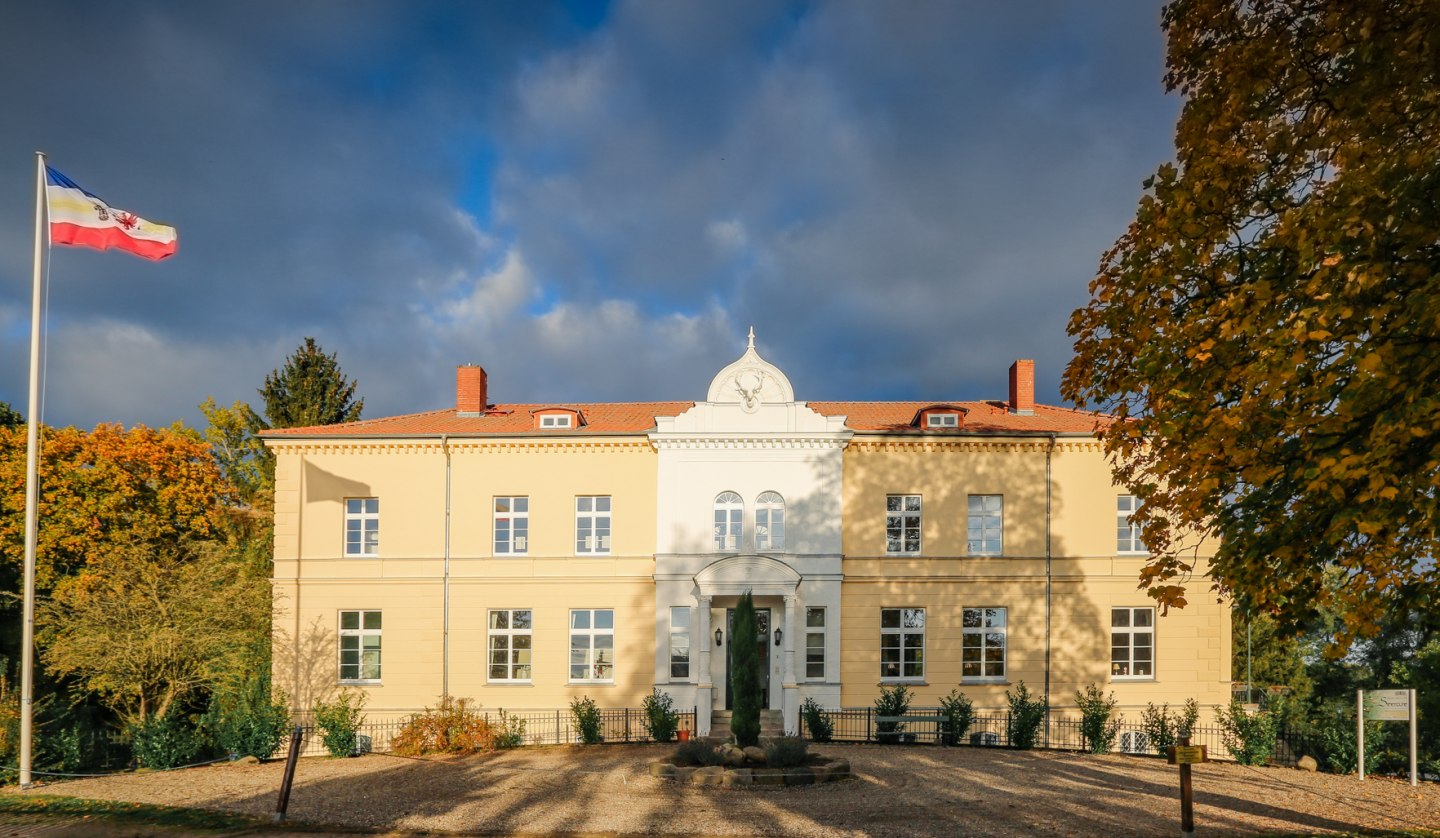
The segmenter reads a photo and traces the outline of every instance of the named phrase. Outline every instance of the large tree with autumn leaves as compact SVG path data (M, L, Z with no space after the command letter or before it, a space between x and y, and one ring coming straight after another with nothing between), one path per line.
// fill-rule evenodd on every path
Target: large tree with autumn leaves
M1431 608L1440 585L1435 562L1440 515L1440 103L1440 5L1431 0L1175 0L1162 14L1168 41L1166 88L1184 97L1173 160L1147 180L1135 221L1103 259L1089 302L1070 321L1076 350L1061 387L1066 397L1121 417L1103 433L1119 476L1144 502L1137 516L1152 554L1141 580L1162 605L1182 606L1197 586L1196 535L1219 537L1210 584L1293 627L1331 606L1347 615L1339 645L1372 631L1385 604ZM1326 568L1338 568L1346 584L1325 585Z

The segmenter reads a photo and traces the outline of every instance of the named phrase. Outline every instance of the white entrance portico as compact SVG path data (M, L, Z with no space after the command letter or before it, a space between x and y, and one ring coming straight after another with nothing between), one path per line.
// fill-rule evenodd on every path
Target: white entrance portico
M711 710L726 708L726 652L730 639L727 614L746 590L770 616L766 650L769 668L767 707L782 710L785 731L799 732L798 704L808 695L828 706L839 705L840 532L842 456L852 435L842 417L821 415L795 399L787 376L756 353L753 332L744 355L713 377L706 401L675 417L660 417L649 439L658 452L656 587L656 686L670 693L678 706L695 706L699 733L709 734Z

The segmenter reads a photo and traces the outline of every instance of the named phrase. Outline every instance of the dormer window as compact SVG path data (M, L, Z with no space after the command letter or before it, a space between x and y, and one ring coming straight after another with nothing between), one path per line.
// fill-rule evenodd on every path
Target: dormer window
M959 415L955 413L936 412L927 414L925 427L933 429L955 429L959 427Z
M569 429L573 427L572 422L573 417L568 414L551 414L539 416L541 429Z
M534 418L536 428L542 430L570 430L583 427L585 423L581 412L572 408L556 406L549 406L531 411Z
M910 427L925 430L960 430L964 425L964 417L968 409L957 404L931 404L919 410L910 421Z

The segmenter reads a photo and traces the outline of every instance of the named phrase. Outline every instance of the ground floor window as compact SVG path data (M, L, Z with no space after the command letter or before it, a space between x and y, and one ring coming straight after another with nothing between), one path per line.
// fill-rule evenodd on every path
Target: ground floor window
M690 679L690 625L691 611L689 607L680 606L670 608L670 678L675 679Z
M919 679L924 678L925 608L883 608L881 618L881 678L890 680L909 679Z
M806 612L805 677L812 680L823 680L825 676L826 620L826 609L822 607L807 607Z
M1154 677L1154 609L1149 607L1120 607L1112 609L1112 679L1142 679Z
M532 677L532 611L528 610L490 610L489 615L489 680L493 682L529 682Z
M341 610L339 614L339 634L340 680L349 682L376 681L381 680L381 639L382 615L380 610Z
M614 633L613 610L607 609L571 610L570 641L570 680L575 681L596 681L611 682L614 678Z
M962 679L969 681L1004 680L1006 671L1007 612L1005 608L965 608L962 615Z

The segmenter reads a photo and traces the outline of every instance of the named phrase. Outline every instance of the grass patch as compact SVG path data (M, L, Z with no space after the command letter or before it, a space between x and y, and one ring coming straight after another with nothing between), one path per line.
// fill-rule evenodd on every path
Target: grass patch
M58 818L96 818L115 822L219 831L230 831L268 826L268 822L253 817L188 808L98 800L53 795L0 793L0 815L39 815Z

